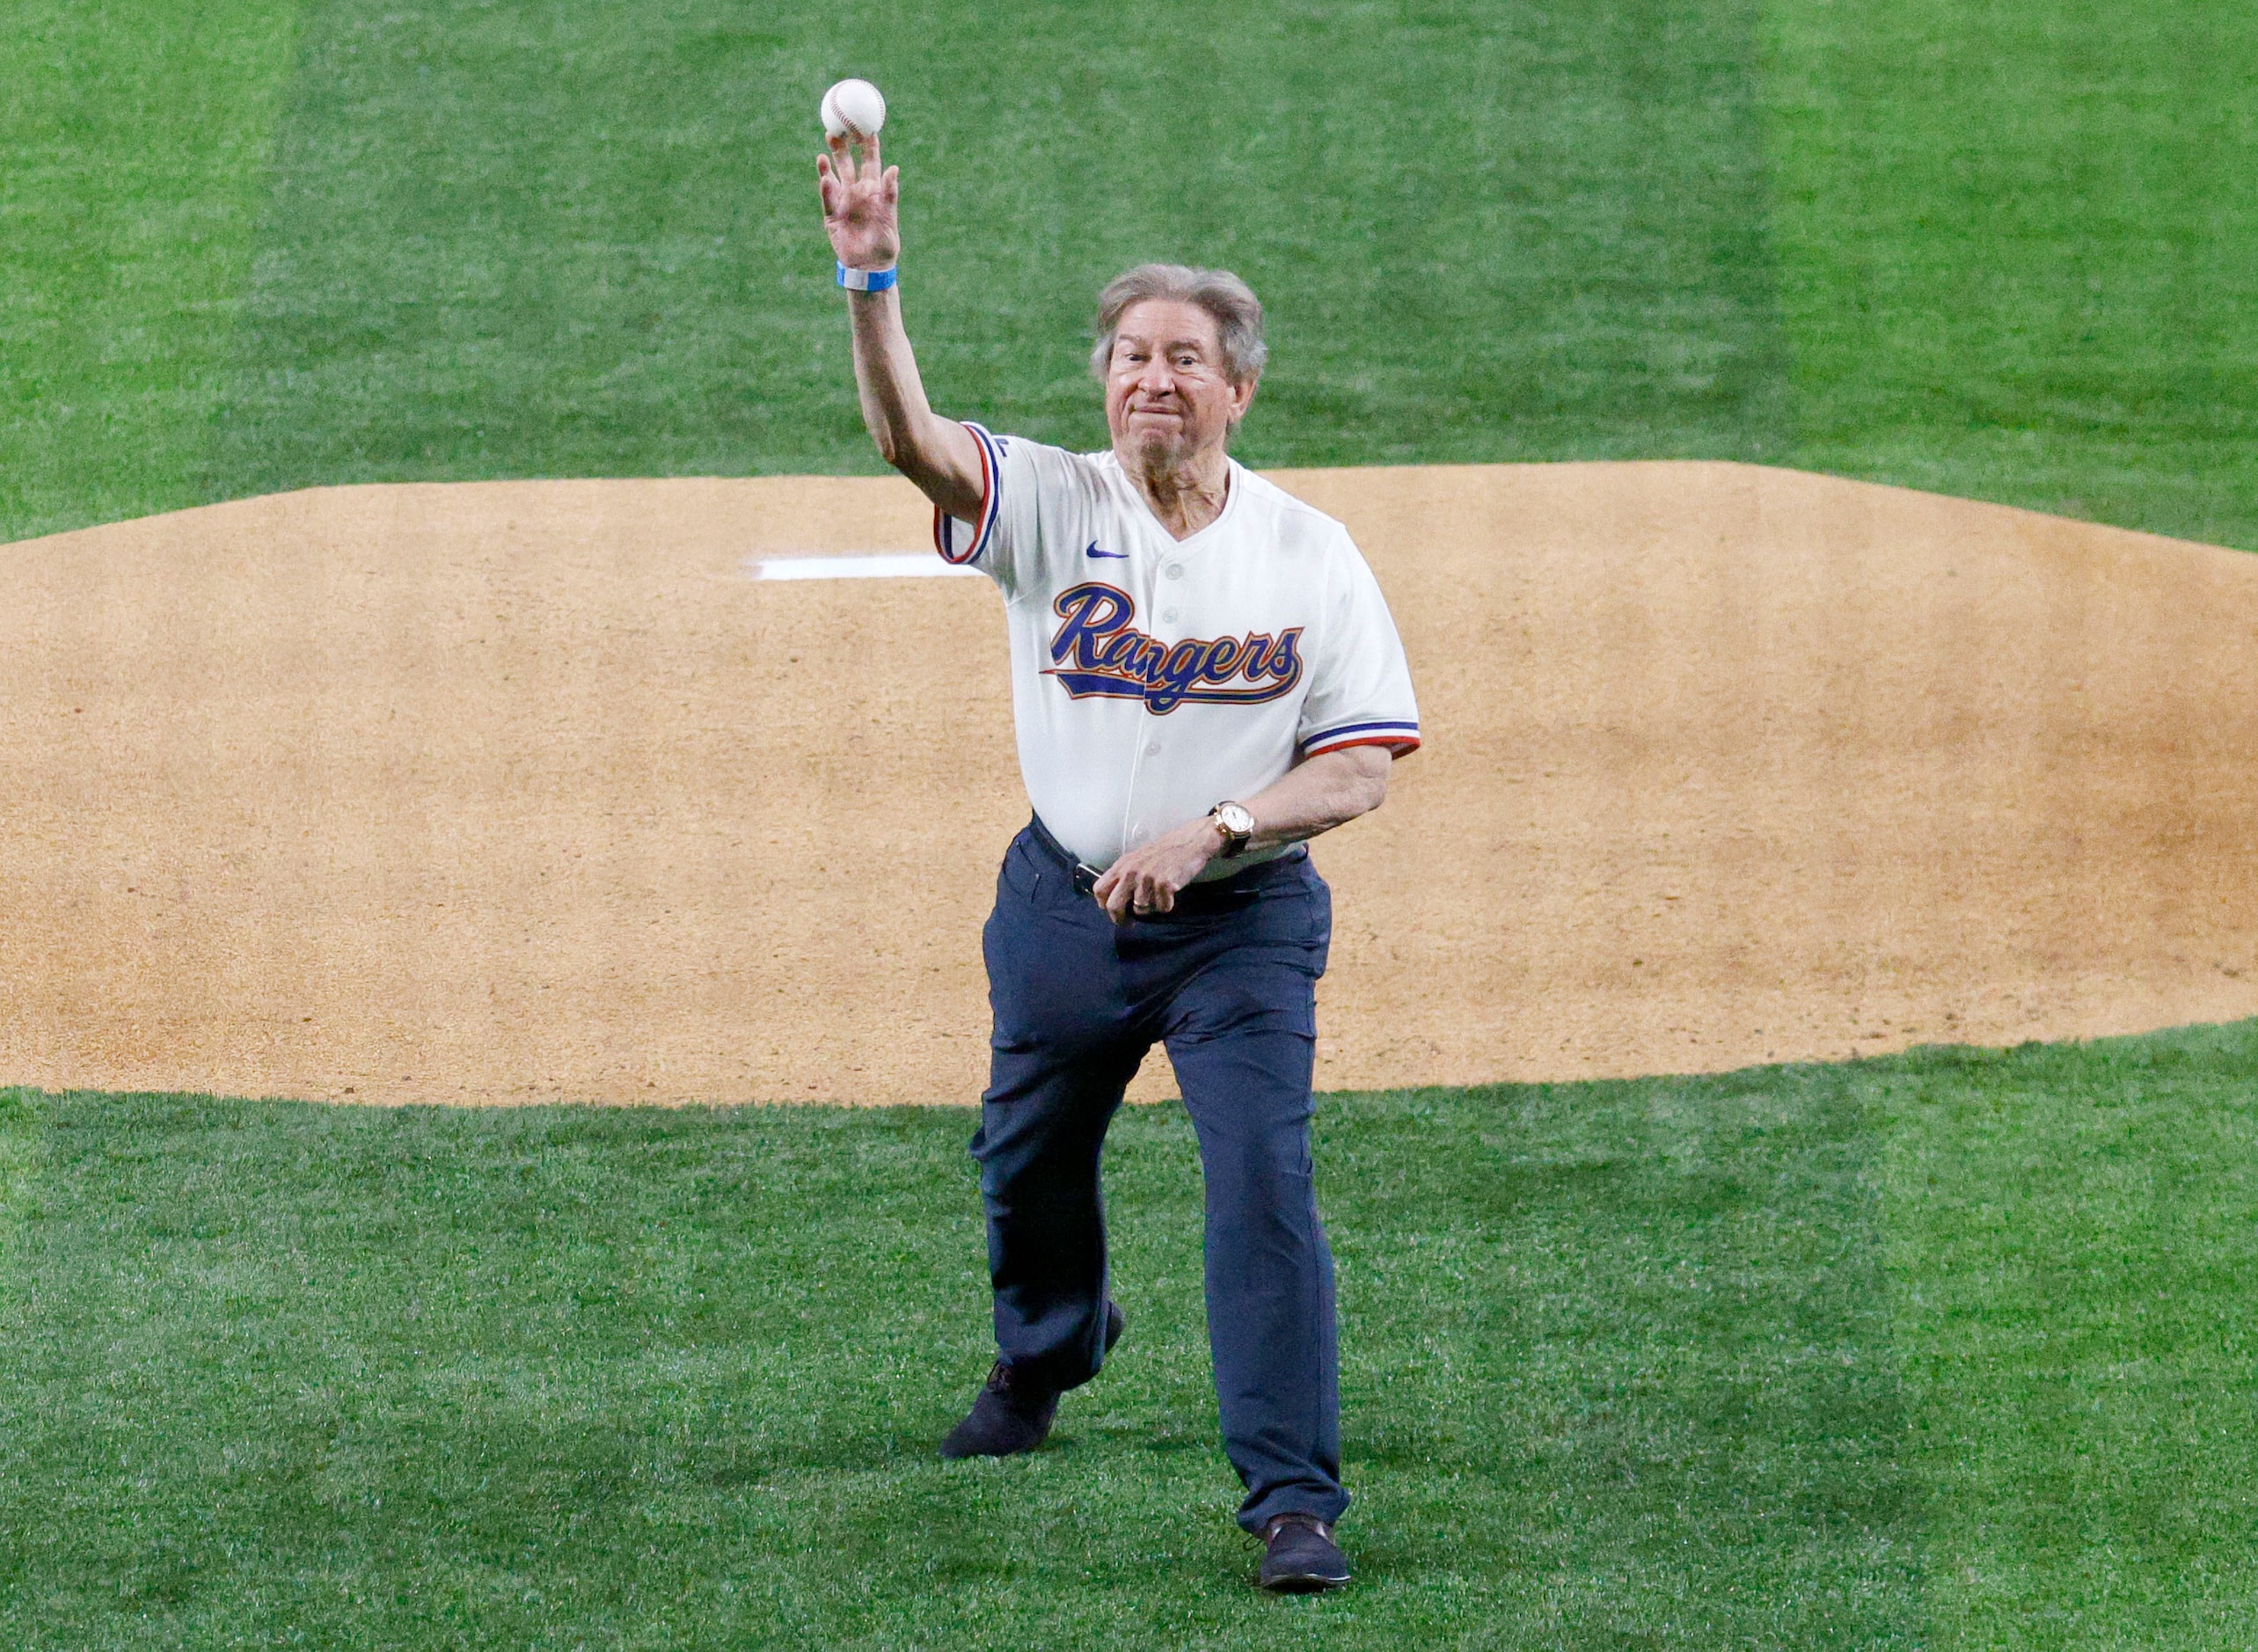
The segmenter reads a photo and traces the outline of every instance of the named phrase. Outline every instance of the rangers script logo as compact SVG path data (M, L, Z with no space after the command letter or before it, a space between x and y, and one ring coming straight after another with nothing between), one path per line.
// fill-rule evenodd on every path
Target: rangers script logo
M1053 665L1043 673L1057 679L1074 699L1094 696L1142 699L1153 713L1166 715L1185 702L1220 704L1259 704L1280 698L1293 690L1304 671L1299 646L1303 627L1293 627L1275 638L1266 633L1166 644L1134 628L1135 599L1115 587L1093 581L1075 586L1058 596L1052 606L1063 622L1049 645Z

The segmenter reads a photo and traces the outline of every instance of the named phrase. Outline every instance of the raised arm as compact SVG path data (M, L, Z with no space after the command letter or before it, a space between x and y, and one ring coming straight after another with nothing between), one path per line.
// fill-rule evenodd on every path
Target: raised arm
M897 289L874 292L848 291L856 376L862 414L882 457L949 515L968 522L978 518L983 503L981 460L976 439L961 424L936 416L927 401L900 312ZM859 161L844 135L829 139L829 153L817 160L824 225L837 260L851 269L877 270L893 268L901 249L898 220L899 169L882 167L878 137L862 138Z

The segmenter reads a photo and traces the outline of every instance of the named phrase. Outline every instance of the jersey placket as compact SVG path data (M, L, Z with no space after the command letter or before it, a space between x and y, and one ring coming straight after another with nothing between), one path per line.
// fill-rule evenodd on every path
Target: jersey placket
M1138 588L1134 594L1149 634L1166 647L1172 647L1185 635L1181 617L1187 579L1183 543L1161 536L1166 547L1154 560L1140 558ZM1139 736L1133 750L1121 837L1125 852L1182 822L1151 819L1144 799L1149 768L1164 761L1167 752L1167 736L1162 732L1166 719L1142 705Z

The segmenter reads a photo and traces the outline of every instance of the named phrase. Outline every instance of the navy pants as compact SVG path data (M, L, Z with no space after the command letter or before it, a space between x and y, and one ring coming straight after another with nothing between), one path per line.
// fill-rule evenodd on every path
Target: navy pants
M1101 1365L1108 1284L1100 1169L1103 1137L1128 1083L1153 1042L1166 1041L1196 1133L1205 1176L1205 1280L1210 1340L1225 1450L1247 1490L1238 1517L1249 1531L1287 1510L1336 1520L1349 1502L1339 1481L1338 1371L1333 1261L1315 1205L1310 1137L1315 982L1324 970L1330 936L1330 892L1303 852L1183 892L1174 911L1116 926L1087 891L1092 878L1034 822L1005 853L983 942L994 1015L991 1079L973 1144L986 1210L997 1340L1002 1358L1063 1389L1085 1383Z

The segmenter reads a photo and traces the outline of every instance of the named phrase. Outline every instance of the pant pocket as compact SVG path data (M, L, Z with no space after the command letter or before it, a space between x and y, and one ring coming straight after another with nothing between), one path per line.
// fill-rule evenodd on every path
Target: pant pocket
M1063 876L1048 864L1048 857L1039 855L1028 832L1024 831L1007 847L999 873L999 895L1006 893L1030 906L1048 904L1055 886Z

